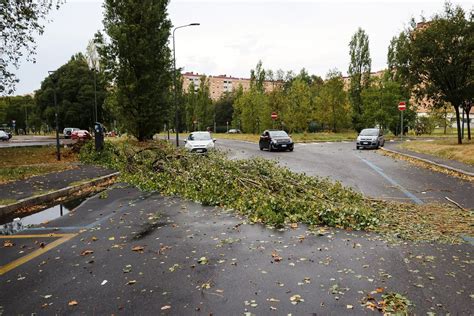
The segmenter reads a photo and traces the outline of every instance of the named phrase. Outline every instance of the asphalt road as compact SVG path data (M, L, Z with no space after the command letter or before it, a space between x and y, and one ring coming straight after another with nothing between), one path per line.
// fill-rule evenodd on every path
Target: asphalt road
M467 208L474 208L474 187L471 183L440 173L415 166L405 161L398 160L383 155L381 150L356 150L354 142L309 143L305 144L295 144L294 152L276 152L260 151L257 144L248 142L222 139L218 139L215 147L229 152L229 157L236 159L243 159L253 157L262 157L268 159L272 159L294 171L313 176L328 177L371 197L416 203L428 203L436 201L447 203L446 196Z
M66 215L17 235L0 239L0 297L0 315L210 315L309 315L381 315L367 307L363 300L372 297L371 303L382 300L382 295L391 292L403 294L413 303L410 314L425 315L429 312L438 314L469 315L473 311L472 245L405 244L390 245L374 234L325 229L314 234L301 225L295 229L276 230L259 225L247 224L244 219L218 208L204 207L197 203L145 193L129 187L117 187L103 195L88 200ZM16 263L6 272L4 266L12 262ZM22 263L13 260L23 258Z

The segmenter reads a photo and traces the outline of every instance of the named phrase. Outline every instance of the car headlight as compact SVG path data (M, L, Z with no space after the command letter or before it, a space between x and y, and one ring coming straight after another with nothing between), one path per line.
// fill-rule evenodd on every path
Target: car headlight
M272 140L271 143L273 144L277 144L277 141L276 140Z

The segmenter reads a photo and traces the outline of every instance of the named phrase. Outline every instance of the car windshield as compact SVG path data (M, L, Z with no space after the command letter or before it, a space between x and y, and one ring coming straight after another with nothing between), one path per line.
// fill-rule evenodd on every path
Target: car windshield
M210 133L206 132L201 132L203 133L193 133L189 135L188 139L191 140L211 140L211 138Z
M288 137L288 134L284 131L270 131L269 133L271 137Z
M379 130L377 129L365 129L361 131L360 136L378 136L379 134Z

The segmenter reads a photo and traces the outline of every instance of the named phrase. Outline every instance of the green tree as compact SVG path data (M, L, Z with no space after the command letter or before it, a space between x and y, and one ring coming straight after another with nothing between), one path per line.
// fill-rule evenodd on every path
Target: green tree
M50 126L55 126L55 117L56 109L54 105L54 89L56 89L59 124L60 130L65 127L92 128L93 124L94 96L94 72L88 68L86 58L80 53L72 57L66 64L62 66L53 73L44 79L39 90L34 93L39 115ZM98 118L104 117L104 113L102 105L104 101L106 93L105 83L103 77L99 74L97 77L97 96Z
M320 89L316 99L317 108L318 110L317 119L320 123L330 125L332 131L336 132L343 128L347 128L350 123L350 107L347 98L347 94L344 90L344 84L342 74L336 70L331 70L327 75L327 79Z
M184 102L186 128L190 131L199 130L204 130L213 125L214 119L214 108L212 100L210 97L209 81L204 75L200 79L199 87L194 86L194 82L190 84L188 90L184 95L183 104Z
M362 118L368 128L377 126L389 130L396 135L401 132L400 119L401 114L398 108L398 103L403 100L408 100L408 95L405 88L399 82L392 80L389 72L386 72L382 78L376 78L372 80L370 86L364 90L361 96L365 109ZM405 127L414 127L416 115L415 109L408 103L407 109L404 113L403 122Z
M313 111L313 104L311 90L308 84L301 77L297 77L292 83L287 93L287 106L284 113L281 114L281 119L284 123L287 129L291 132L301 132L306 130L311 120L311 114Z
M239 129L239 125L243 131L249 133L259 133L262 128L265 115L263 113L268 107L268 96L265 94L257 90L256 86L254 86L248 91L243 93L237 97L234 104L235 108L234 113L234 125ZM270 120L270 115L267 116Z
M471 100L474 94L474 82L472 78L474 70L473 62L474 40L474 11L470 11L469 18L460 6L454 7L446 2L444 12L434 16L432 20L417 25L413 19L410 27L392 40L392 50L389 60L392 69L404 79L418 100L429 99L435 100L434 104L444 104L438 101L449 102L455 109L458 134L458 144L462 143L460 116L460 107Z
M255 86L256 90L262 93L265 91L265 85L264 87L266 76L266 72L264 68L263 67L262 62L260 59L256 66L256 68L251 70L250 78L251 82L250 85L252 86L250 87Z
M106 42L102 35L98 34L95 39L102 44L99 49L103 66L111 81L116 86L117 102L115 115L127 132L131 133L140 141L151 138L167 119L170 102L170 96L172 75L171 56L168 41L170 34L171 23L167 12L168 0L132 0L128 1L106 0L104 5L105 13L103 23L110 40Z
M8 126L12 126L12 121L15 120L15 129L17 133L20 130L27 132L28 129L39 129L38 121L36 111L37 113L35 103L33 97L29 95L23 96L8 96L0 97L0 124L7 124Z
M352 107L352 117L353 127L359 132L365 125L362 118L364 112L364 108L361 96L363 90L367 88L370 80L371 62L369 47L369 42L368 35L360 27L352 38L349 45L350 51L350 63L348 72L350 79L349 99Z
M35 61L34 56L36 47L35 42L35 38L36 34L42 34L44 30L43 21L53 7L59 8L62 1L42 1L20 0L11 1L7 0L2 0L0 3L0 40L1 44L0 55L0 95L5 94L12 94L15 90L15 84L19 81L11 71L18 68L22 57L26 56L29 61Z
M214 102L215 114L215 118L217 126L227 126L227 123L231 123L233 115L234 109L234 105L236 93L234 92L226 92L216 101Z

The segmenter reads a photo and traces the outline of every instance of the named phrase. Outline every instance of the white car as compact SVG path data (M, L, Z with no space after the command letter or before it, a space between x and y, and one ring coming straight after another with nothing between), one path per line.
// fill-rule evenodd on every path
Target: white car
M201 153L205 153L215 148L215 144L214 144L216 140L212 138L210 132L201 131L199 132L193 132L184 140L186 149L191 152Z
M382 130L378 128L370 128L366 129L363 129L358 136L356 142L356 149L363 148L375 148L377 149L384 146L385 141Z
M9 136L5 131L1 130L0 131L0 140L5 141L7 141L11 138Z
M65 139L71 138L72 132L81 130L78 128L74 128L66 127L68 128L64 128L63 133Z

